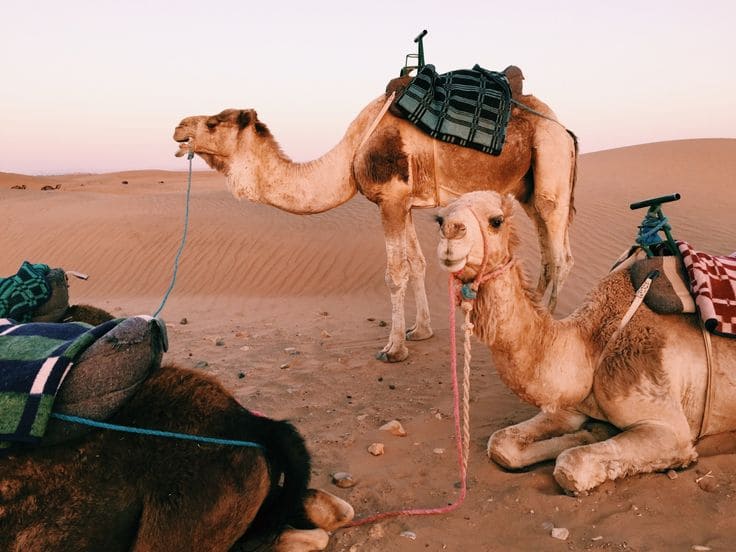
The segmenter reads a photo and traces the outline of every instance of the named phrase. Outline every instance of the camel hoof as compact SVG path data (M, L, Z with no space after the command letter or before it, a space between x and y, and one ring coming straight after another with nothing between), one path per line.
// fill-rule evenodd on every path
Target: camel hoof
M434 334L431 328L420 329L416 328L412 328L406 332L406 339L410 341L418 341L425 340L431 338Z
M408 358L409 353L407 347L402 347L395 352L383 350L376 354L376 359L385 362L391 363L400 362Z

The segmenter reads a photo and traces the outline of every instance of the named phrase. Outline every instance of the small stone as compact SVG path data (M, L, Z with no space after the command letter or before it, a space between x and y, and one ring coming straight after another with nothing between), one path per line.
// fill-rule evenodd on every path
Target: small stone
M674 470L668 470L666 474L669 479L672 480L677 479L678 475L676 471Z
M202 360L195 362L195 368L201 369L209 366L208 362L203 360Z
M292 354L298 350L294 347L286 347L284 350L284 352L291 354Z
M246 345L241 347L240 346L240 350L244 351L248 351L252 348L251 347Z
M238 379L242 379L245 378L245 373L243 372L239 372L238 375Z
M288 369L290 367L289 363L284 363L280 365L279 368L283 370L284 369Z
M187 325L188 323L188 319L185 317L184 317L180 320L180 324L183 325Z
M372 443L368 448L368 452L373 455L376 456L380 456L384 454L385 450L384 444L380 443Z
M221 338L217 338L215 341L215 345L218 346L224 346L225 342L224 339Z
M347 472L337 472L332 475L332 483L336 486L340 488L349 488L353 487L356 483L351 474Z
M392 435L397 436L403 437L407 435L407 433L400 422L396 420L392 420L379 428L379 430L384 431L389 431Z
M569 536L569 530L565 528L560 528L556 527L551 530L551 536L556 539L561 540L567 540Z
M554 524L551 522L547 521L542 523L542 527L545 531L550 532L554 529Z
M331 336L331 334L325 330L323 328L320 333L321 337L324 338L330 338Z
M715 478L711 476L712 477L704 477L698 481L698 485L703 491L708 492L714 492L718 486L718 482Z
M407 538L411 540L416 540L417 536L415 532L409 531L404 531L399 535L402 537Z
M378 323L378 324L380 327L386 327L387 325L387 323L385 321L381 320Z
M434 448L432 452L439 455L444 454L445 450L444 448Z
M248 335L247 333L242 331L239 331L234 334L236 338L244 338L248 337Z
M592 538L591 537L591 541L599 541L603 539L603 536L600 535Z
M396 388L397 387L393 384L389 384L389 386L388 386L390 390L395 390Z
M701 552L705 552L713 550L711 549L713 548L707 546L701 545L693 545L690 550Z

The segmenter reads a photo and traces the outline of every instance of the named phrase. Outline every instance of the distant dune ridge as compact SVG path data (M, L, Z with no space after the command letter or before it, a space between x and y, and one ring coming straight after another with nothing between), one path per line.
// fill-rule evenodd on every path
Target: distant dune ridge
M170 357L192 367L196 362L222 379L247 406L293 420L306 436L315 457L315 486L330 487L329 473L349 470L362 484L340 492L361 515L398 507L443 505L456 499L451 397L446 372L448 364L447 276L436 267L434 210L414 210L419 236L428 263L427 286L436 336L426 342L409 342L410 361L391 367L374 360L389 330L379 322L390 319L390 305L384 282L385 252L377 207L360 196L322 215L298 216L232 198L221 175L211 172L194 172L188 240L182 256L177 283L162 314L170 325ZM474 353L470 504L439 522L430 518L386 522L384 542L374 543L365 528L340 532L330 546L333 551L368 542L377 549L402 551L443 543L453 550L474 550L479 527L502 550L547 550L559 545L541 525L546 522L570 529L570 541L582 549L590 542L615 548L625 542L630 550L687 549L696 544L725 550L736 538L732 496L736 493L736 455L708 456L673 480L657 474L612 483L573 507L553 481L549 462L522 473L507 473L485 459L485 441L494 429L527 418L530 411L499 382L486 351L475 341ZM170 282L173 260L182 235L187 175L185 162L181 171L130 171L117 173L34 176L0 173L0 277L14 274L23 260L89 273L89 281L71 281L72 301L94 303L122 315L154 312ZM676 236L707 252L722 255L736 251L736 139L700 139L647 144L581 155L575 198L577 211L570 231L575 265L560 297L556 315L569 314L633 240L644 212L628 210L631 202L679 191L683 199L665 206ZM531 224L521 210L523 254L532 281L536 281L537 247ZM386 435L375 429L396 417L410 433L406 440ZM366 447L379 439L386 443L387 454L377 459L366 453ZM694 480L710 470L719 485L707 492ZM711 453L730 450L734 437L711 441ZM419 543L397 536L410 528ZM410 301L407 322L414 320Z

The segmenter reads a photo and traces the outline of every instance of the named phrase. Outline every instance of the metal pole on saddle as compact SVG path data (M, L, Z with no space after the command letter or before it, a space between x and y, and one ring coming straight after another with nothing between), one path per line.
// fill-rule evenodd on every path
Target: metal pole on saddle
M424 57L423 38L427 35L428 31L424 29L413 41L418 44L418 52L415 54L407 54L405 58L405 65L400 72L400 77L409 75L411 71L415 69L418 70L422 68L425 64ZM417 65L409 65L409 59L411 58L417 60Z
M645 252L648 258L655 256L655 247L664 243L669 250L671 255L679 256L679 251L675 242L671 234L671 227L667 218L662 211L661 206L664 203L676 201L682 197L679 193L673 194L645 200L630 204L630 209L633 210L648 207L648 210L639 228L638 234L636 238L636 242ZM661 230L665 235L665 241L658 235Z

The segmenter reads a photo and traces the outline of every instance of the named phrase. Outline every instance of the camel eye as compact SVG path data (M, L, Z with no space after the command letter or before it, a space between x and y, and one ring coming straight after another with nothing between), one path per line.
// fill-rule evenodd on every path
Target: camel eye
M502 216L495 216L497 217L493 217L489 218L489 222L491 226L495 229L501 228L500 227L504 221L504 217Z
M435 215L435 220L441 227L444 223L444 218L438 215L436 217Z
M214 119L209 119L206 123L206 127L210 130L212 130L218 125L218 121Z

